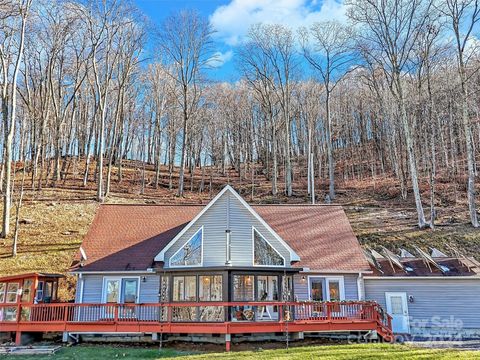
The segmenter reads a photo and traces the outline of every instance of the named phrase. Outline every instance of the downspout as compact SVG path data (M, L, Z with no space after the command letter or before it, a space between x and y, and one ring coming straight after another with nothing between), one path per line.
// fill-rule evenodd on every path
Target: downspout
M78 279L80 282L80 291L78 301L78 303L83 303L84 285L84 280L82 275L84 274L80 273L79 272Z
M357 286L358 300L361 301L365 300L365 291L363 273L361 272L359 272L357 280Z

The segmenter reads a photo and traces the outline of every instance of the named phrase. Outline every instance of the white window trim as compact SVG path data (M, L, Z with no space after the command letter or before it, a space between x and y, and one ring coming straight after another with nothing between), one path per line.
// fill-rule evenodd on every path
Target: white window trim
M204 246L204 226L202 225L187 241L183 243L183 244L169 259L169 267L172 268L186 268L197 267L201 267L203 266ZM171 261L184 247L191 240L197 235L201 230L201 257L200 264L190 265L172 265Z
M330 296L329 285L330 281L337 281L339 282L340 292L340 301L344 301L345 299L345 293L344 276L330 276L314 275L310 275L307 277L308 285L308 297L310 301L312 299L311 292L311 279L324 279L325 281L326 289L326 300L324 301L330 301Z
M117 301L117 303L121 303L123 279L137 279L137 288L136 299L135 303L139 303L140 284L141 280L139 276L116 276L112 277L108 276L110 277L103 277L102 288L102 303L106 303L106 282L110 280L118 280L119 282L119 297ZM83 303L83 298L82 301Z
M282 268L286 267L286 260L275 248L262 234L259 230L254 227L256 226L252 226L252 265L256 267L275 267ZM283 265L259 265L255 264L255 242L254 244L255 238L255 231L266 241L268 245L272 247L272 248L283 260Z

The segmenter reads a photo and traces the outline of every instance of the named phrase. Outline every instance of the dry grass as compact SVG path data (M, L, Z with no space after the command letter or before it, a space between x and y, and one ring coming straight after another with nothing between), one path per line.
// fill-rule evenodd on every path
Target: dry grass
M478 359L478 352L472 351L462 351L451 349L431 349L408 346L385 344L351 344L345 345L303 346L286 349L265 350L261 349L246 351L233 351L229 353L221 352L196 354L192 351L178 351L174 349L165 348L161 350L152 348L100 346L83 345L60 349L55 355L16 356L16 358L24 360L29 359L78 360L89 359L113 359L117 358L128 359L161 359L196 360L230 360L237 359L288 360L319 359L329 360L348 359L391 359L397 360L402 359L406 360L425 359Z

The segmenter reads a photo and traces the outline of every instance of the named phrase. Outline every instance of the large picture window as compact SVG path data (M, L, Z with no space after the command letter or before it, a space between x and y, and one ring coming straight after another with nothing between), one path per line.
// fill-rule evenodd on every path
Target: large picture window
M203 228L200 228L189 240L186 244L175 253L170 260L170 266L183 266L202 265L202 248Z
M209 275L207 276L199 276L199 301L222 301L222 275L215 275L211 276Z
M267 266L285 266L285 260L267 241L254 227L253 230L254 254L254 265Z
M254 286L254 275L233 275L233 301L255 301Z
M173 301L196 301L196 276L173 276Z

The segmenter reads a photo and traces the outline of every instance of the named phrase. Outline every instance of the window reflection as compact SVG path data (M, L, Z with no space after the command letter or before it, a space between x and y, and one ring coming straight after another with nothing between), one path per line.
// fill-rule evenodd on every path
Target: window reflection
M196 265L200 265L202 260L202 227L192 237L177 253L173 255L170 261L170 266L181 266Z
M266 240L255 228L254 231L254 265L284 266L284 259L280 255Z

